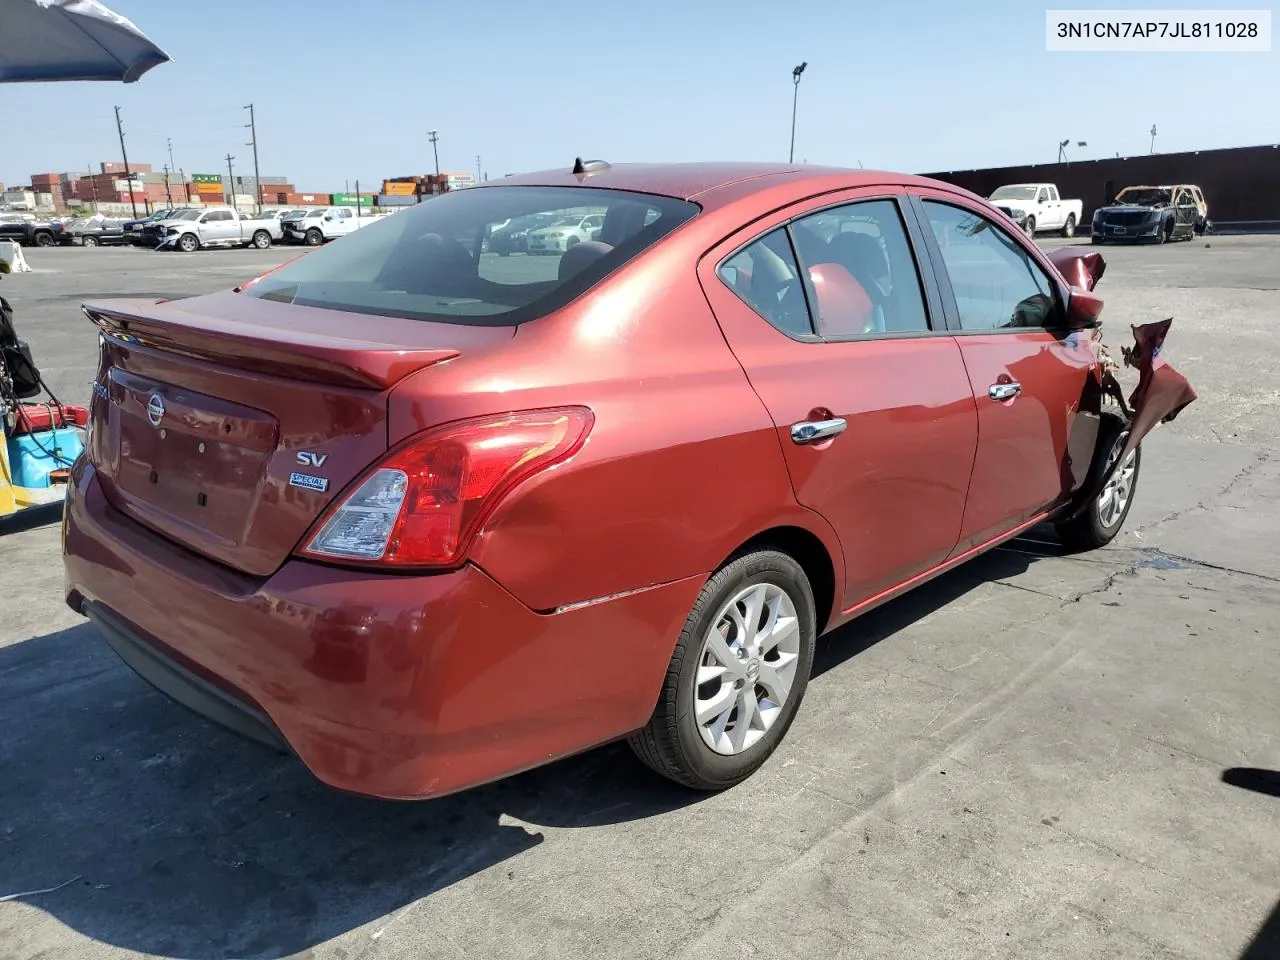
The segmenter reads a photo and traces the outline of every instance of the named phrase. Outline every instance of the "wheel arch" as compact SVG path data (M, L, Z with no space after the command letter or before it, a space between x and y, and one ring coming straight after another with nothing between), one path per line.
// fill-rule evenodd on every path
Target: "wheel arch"
M814 598L817 634L822 635L834 618L837 592L837 564L826 542L812 530L796 525L780 525L761 531L744 542L727 556L719 566L723 566L735 557L760 550L772 549L787 554L800 565L809 580Z

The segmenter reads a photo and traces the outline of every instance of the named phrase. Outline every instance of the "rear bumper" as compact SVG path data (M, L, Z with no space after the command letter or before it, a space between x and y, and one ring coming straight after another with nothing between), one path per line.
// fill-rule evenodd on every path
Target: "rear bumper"
M344 790L386 798L408 799L442 795L509 775L626 735L648 722L675 641L705 577L690 578L556 613L532 612L475 566L433 576L386 576L290 560L265 581L241 575L180 548L122 515L107 502L92 468L82 459L73 473L63 527L67 603L90 617L125 661L152 684L203 715L268 743L285 743L321 781Z
M287 742L265 713L253 705L227 692L183 666L156 646L139 637L96 602L87 601L81 604L81 611L94 625L107 643L121 659L143 679L172 699L202 716L246 737L279 749L288 750Z

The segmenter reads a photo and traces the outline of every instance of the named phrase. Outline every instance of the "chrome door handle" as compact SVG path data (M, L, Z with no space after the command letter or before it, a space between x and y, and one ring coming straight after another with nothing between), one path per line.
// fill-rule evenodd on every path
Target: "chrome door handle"
M847 427L847 421L841 417L827 420L813 421L804 421L793 424L791 428L791 439L799 445L837 436L845 431Z
M1016 396L1021 392L1021 386L1018 382L996 383L989 387L989 397L994 400L1001 401L1011 399Z

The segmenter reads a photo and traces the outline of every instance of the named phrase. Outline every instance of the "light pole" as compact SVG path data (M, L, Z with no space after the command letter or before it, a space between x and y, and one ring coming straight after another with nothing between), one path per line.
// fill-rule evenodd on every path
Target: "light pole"
M429 133L429 140L432 145L435 165L435 173L438 180L440 172L438 154L438 131L432 129Z
M1151 141L1150 142L1150 153L1154 155L1154 144L1157 133L1157 127L1154 123L1150 130Z
M793 111L791 131L791 140L789 156L789 163L794 163L794 150L798 95L798 87L801 77L807 66L807 62L803 62L792 70L793 83Z
M1060 163L1066 161L1066 155L1065 150L1071 143L1070 138L1062 140L1059 144L1058 162ZM1087 142L1083 141L1076 141L1076 147L1087 147Z

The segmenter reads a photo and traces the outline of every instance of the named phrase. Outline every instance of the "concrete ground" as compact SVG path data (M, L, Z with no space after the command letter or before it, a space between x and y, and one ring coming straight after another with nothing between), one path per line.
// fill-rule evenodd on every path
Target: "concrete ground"
M1146 442L1136 504L1116 543L1092 555L1063 556L1050 533L1033 532L826 637L808 696L787 741L754 779L720 796L692 796L643 772L622 746L603 749L463 795L420 804L386 804L337 794L319 786L297 765L207 725L143 685L62 602L57 524L10 524L0 550L0 959L156 956L180 958L666 957L1175 958L1280 957L1280 549L1280 429L1280 237L1230 237L1152 248L1105 248L1108 339L1118 357L1129 324L1174 316L1167 354L1200 390L1201 399ZM291 254L281 251L163 255L136 250L30 250L33 272L1 285L53 386L68 400L85 401L97 346L76 302L90 295L196 293L233 285Z

